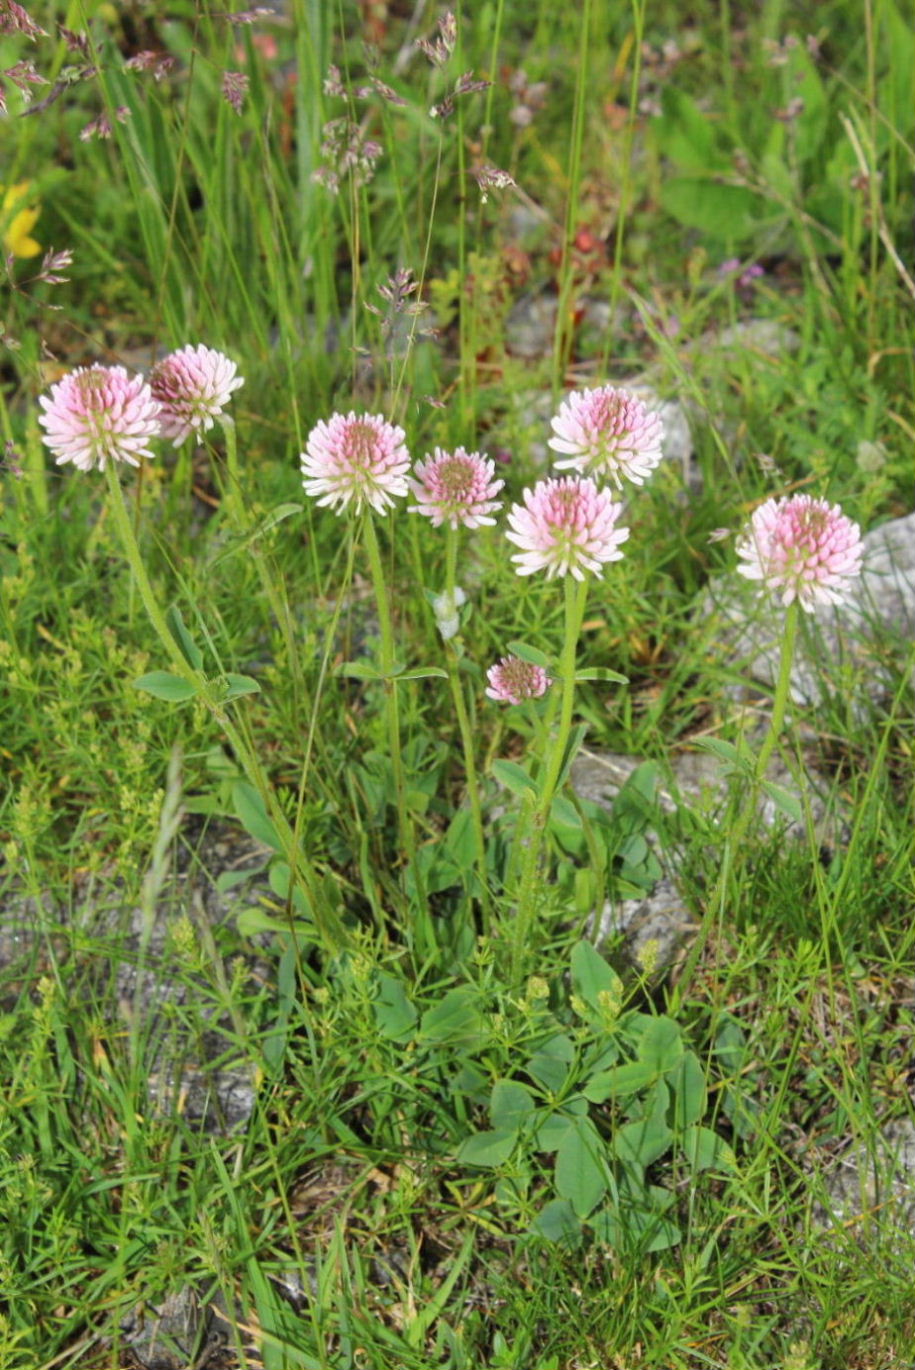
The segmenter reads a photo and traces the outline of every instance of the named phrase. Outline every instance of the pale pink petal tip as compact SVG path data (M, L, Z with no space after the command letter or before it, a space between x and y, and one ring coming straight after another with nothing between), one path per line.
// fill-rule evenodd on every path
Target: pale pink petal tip
M606 385L592 389L572 392L561 405L558 415L552 419L553 436L549 441L549 447L562 456L555 463L557 469L572 469L600 480L608 479L621 489L623 477L638 485L643 483L662 460L663 425L659 416L651 412L637 396L625 390Z
M491 515L501 508L501 500L496 498L505 481L495 478L494 461L475 452L468 453L460 446L452 454L436 447L433 454L415 466L415 479L410 479L410 489L418 503L409 506L409 511L428 516L436 527L444 523L455 529L462 525L471 529L496 523Z
M311 431L301 461L304 490L323 506L329 506L339 512L350 503L358 513L365 503L380 514L393 505L395 498L408 494L407 474L410 461L403 430L376 415L357 415L352 411L346 416L336 413L327 421L320 420Z
M542 481L523 493L524 504L514 504L507 518L511 529L505 536L521 550L511 557L519 576L544 570L549 578L570 574L580 582L587 573L599 573L604 563L621 559L620 545L630 536L628 528L616 526L623 504L613 502L610 492L598 488L594 481L587 478L566 477Z
M741 562L737 571L749 579L761 581L786 606L796 600L808 613L820 605L840 604L849 596L853 579L860 573L863 547L859 526L843 514L839 506L807 495L797 495L767 501L756 509L736 549Z
M109 461L139 466L139 459L154 456L147 443L159 435L159 407L148 384L140 376L130 376L123 366L93 366L75 369L51 388L50 395L40 397L39 402L44 411L38 421L45 430L44 442L60 464L71 462L81 470L104 469Z
M188 345L171 354L155 365L150 376L150 384L154 396L161 406L160 416L161 436L177 447L192 433L200 434L210 430L223 415L233 393L245 382L237 374L237 365L221 352L202 345Z
M545 694L549 684L549 678L543 667L514 656L507 656L487 670L488 687L485 692L488 697L497 701L517 705L528 699L538 698Z

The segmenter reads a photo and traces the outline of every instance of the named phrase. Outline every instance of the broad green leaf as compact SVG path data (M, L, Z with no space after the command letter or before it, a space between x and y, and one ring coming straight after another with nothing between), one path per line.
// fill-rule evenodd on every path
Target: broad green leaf
M279 936L284 935L288 936L290 932L290 925L288 921L271 915L258 906L250 906L240 911L235 920L237 928L241 936L249 938L264 934Z
M252 677L245 675L231 673L225 676L226 691L224 698L225 702L246 695L260 692L261 688L258 682Z
M202 653L197 646L184 622L180 611L176 605L171 605L165 612L166 623L174 640L186 662L196 671L201 670L203 661Z
M387 973L381 972L376 976L378 992L373 1004L374 1013L377 1025L382 1035L388 1039L403 1041L411 1036L418 1017L417 1010L408 997L402 981Z
M663 182L660 196L662 207L682 224L697 229L723 244L743 242L758 235L760 222L767 218L767 207L763 198L745 187L725 183L703 176L672 177Z
M584 1219L594 1209L606 1192L609 1185L607 1163L605 1157L606 1147L593 1123L587 1118L576 1118L567 1130L557 1149L555 1167L555 1185L558 1196L569 1201L577 1217Z
M581 1239L581 1224L569 1202L562 1199L557 1199L547 1203L531 1224L531 1232L551 1242L576 1246Z
M558 1093L566 1083L569 1073L569 1069L575 1058L575 1048L570 1038L563 1034L557 1034L546 1042L528 1061L528 1071L539 1084L552 1093Z
M638 1052L640 1060L660 1073L670 1070L679 1062L684 1050L679 1027L673 1020L665 1016L659 1016L652 1021L641 1035Z
M532 664L537 665L545 669L551 665L551 659L540 650L521 641L513 640L507 644L508 651L515 656Z
M723 739L707 737L693 740L693 746L698 750L704 751L714 756L737 772L750 774L752 770L752 758L746 748L740 749L733 744Z
M705 1077L701 1064L693 1051L687 1051L675 1068L668 1076L668 1084L673 1094L673 1125L676 1130L681 1131L698 1122L705 1112L706 1102L706 1088Z
M732 1172L737 1168L736 1158L731 1148L726 1142L710 1129L702 1126L688 1128L680 1142L683 1153L692 1169L698 1171L709 1169Z
M468 988L459 986L448 991L438 1003L434 1004L422 1014L420 1036L428 1042L471 1045L484 1044L488 1039L485 1021L479 1007L476 994Z
M612 1139L614 1152L620 1160L644 1168L650 1165L669 1149L673 1141L673 1134L661 1117L650 1116L620 1127L614 1134Z
M600 995L605 994L619 1000L622 993L622 981L589 941L583 939L576 944L571 955L571 965L573 986L577 994L593 1009L600 1011Z
M291 888L291 869L286 861L272 861L268 873L268 881L273 892L279 899L286 900L291 899L293 907L297 913L306 918L311 917L311 907L302 889L298 886Z
M519 1082L508 1080L499 1080L493 1085L489 1107L490 1121L496 1130L519 1130L535 1112L534 1100L528 1088Z
M282 844L272 822L268 816L263 799L254 787L245 781L238 781L232 787L232 800L234 812L246 831L258 841L278 852L283 850Z
M556 1152L569 1129L574 1125L574 1117L564 1112L549 1113L544 1110L538 1110L538 1116L541 1120L536 1127L534 1135L534 1148L538 1151L549 1153Z
M556 795L551 802L550 817L550 826L577 832L581 831L582 825L580 816L573 803L562 795Z
M651 122L651 132L662 153L684 170L705 173L728 166L728 162L716 150L714 128L708 115L702 112L690 96L667 82L662 93L662 114Z
M638 1061L618 1066L596 1073L589 1079L584 1087L583 1092L588 1100L593 1103L602 1103L610 1099L622 1100L637 1094L652 1084L657 1077L657 1071L652 1065L643 1061Z
M457 1160L462 1163L486 1167L495 1167L501 1165L509 1158L518 1140L517 1130L492 1130L474 1133L463 1141L457 1151Z
M500 759L493 762L491 767L492 773L498 782L514 794L521 796L528 794L536 794L536 787L535 783L525 770L515 762Z
M782 786L767 780L761 780L760 785L763 792L770 798L777 808L794 822L803 823L803 808L799 797Z
M142 676L132 682L135 688L167 702L177 703L186 701L196 696L199 691L195 685L183 677L163 671L153 671Z

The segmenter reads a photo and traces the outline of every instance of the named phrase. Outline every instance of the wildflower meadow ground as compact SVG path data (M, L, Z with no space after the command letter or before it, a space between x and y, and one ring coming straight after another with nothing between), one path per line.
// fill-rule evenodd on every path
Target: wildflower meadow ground
M897 0L796 3L438 6L285 0L237 12L191 0L141 6L0 3L0 231L5 249L0 516L0 709L0 1368L606 1370L889 1370L912 1363L914 928L912 675L915 622L915 284L911 275L915 33Z

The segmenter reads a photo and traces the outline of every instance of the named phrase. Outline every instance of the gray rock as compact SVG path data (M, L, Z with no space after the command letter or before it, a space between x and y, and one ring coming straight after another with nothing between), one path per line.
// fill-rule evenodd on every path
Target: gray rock
M821 1175L825 1199L814 1206L814 1217L820 1226L859 1230L864 1234L868 1223L877 1224L884 1234L889 1226L897 1231L901 1244L910 1242L915 1235L915 1123L908 1117L884 1124L872 1147L856 1141L834 1162L824 1167Z
M206 1362L197 1356L207 1339L211 1319L208 1312L202 1308L192 1290L185 1286L170 1292L156 1305L149 1303L130 1313L121 1323L122 1339L138 1362L147 1370L184 1370L189 1364L202 1365Z
M915 513L880 526L864 536L865 554L861 576L854 582L848 603L803 615L791 681L791 698L800 705L820 704L826 690L847 696L857 693L877 702L889 693L893 678L881 662L877 647L882 632L910 638L915 630ZM729 664L755 681L771 687L778 677L783 612L770 604L758 586L737 575L713 582L699 610L701 620L717 617L717 644Z
M598 916L593 919L590 928L591 937L599 950L621 937L623 955L630 964L649 973L650 979L657 981L675 964L680 954L696 935L699 925L690 914L674 881L665 877L643 898L607 901Z

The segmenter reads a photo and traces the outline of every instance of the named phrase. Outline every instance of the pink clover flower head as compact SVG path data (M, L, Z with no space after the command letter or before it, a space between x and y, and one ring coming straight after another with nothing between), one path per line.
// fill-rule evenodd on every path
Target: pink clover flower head
M376 415L357 415L352 411L345 416L336 413L327 421L319 421L310 433L301 461L304 489L322 505L330 506L338 512L351 503L358 514L364 502L380 514L392 506L395 498L408 494L407 473L411 464L403 430Z
M93 366L73 370L52 387L50 395L40 397L39 402L44 412L38 418L45 431L44 441L59 465L71 462L82 471L104 470L108 461L121 461L139 467L139 458L153 457L147 443L159 435L159 407L148 384L139 376L130 376L124 366Z
M630 529L616 526L623 506L613 502L610 492L599 489L591 478L566 477L541 481L523 493L524 505L514 504L507 518L511 529L505 536L522 550L512 557L518 575L528 575L544 569L548 578L570 574L579 581L584 580L585 572L599 572L603 563L621 559L620 544L628 538Z
M191 434L209 431L224 412L234 391L244 384L243 378L237 376L237 365L221 352L203 345L193 346L188 345L170 354L153 367L150 377L151 390L160 407L161 436L178 447Z
M549 678L544 668L515 656L510 655L488 669L487 674L488 686L485 692L488 697L497 701L517 705L528 699L539 698L545 694L549 686Z
M415 466L415 479L410 479L410 489L418 502L408 510L430 517L435 528L446 522L453 530L463 525L471 529L496 523L491 515L501 507L501 501L495 498L504 485L504 480L494 478L494 461L475 452L467 453L462 446L450 453L436 447L433 454Z
M760 581L787 606L796 599L804 610L811 612L818 606L843 603L850 591L850 581L860 573L863 547L859 526L843 514L839 506L806 494L767 500L756 509L736 548L742 564L736 569L748 579Z
M622 489L622 476L640 486L662 459L663 424L659 416L652 413L640 399L630 392L607 385L593 389L571 392L552 421L553 436L548 446L563 457L555 463L557 469L573 469L597 479L608 479Z

